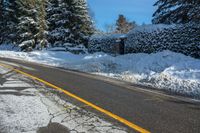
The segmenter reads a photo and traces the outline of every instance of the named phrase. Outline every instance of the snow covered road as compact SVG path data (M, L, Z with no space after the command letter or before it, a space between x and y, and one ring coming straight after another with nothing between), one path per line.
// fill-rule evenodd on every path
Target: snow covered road
M23 132L32 133L36 132L39 133L47 133L52 132L61 133L65 132L66 133L71 132L69 133L90 132L94 132L125 133L126 131L125 129L115 126L110 123L103 120L99 118L94 114L72 104L62 99L58 96L56 92L35 81L16 73L10 69L5 68L0 65L0 133L19 133Z

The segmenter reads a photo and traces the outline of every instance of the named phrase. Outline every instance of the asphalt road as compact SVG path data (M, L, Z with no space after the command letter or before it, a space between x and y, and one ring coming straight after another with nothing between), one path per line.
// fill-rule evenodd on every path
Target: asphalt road
M156 133L200 133L200 104L198 101L194 101L187 98L172 96L156 91L149 89L145 87L139 87L131 84L89 74L67 70L64 70L47 66L10 59L2 59L1 57L0 61L5 61L13 63L20 64L27 67L27 68L17 67L17 69L21 70L28 73L45 80L70 92L82 98L119 116L151 132ZM33 68L34 69L26 69L28 68Z

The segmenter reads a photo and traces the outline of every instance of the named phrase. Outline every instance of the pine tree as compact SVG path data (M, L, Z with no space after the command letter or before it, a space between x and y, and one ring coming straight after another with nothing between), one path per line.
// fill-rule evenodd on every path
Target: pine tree
M169 24L176 23L184 23L193 22L200 23L200 0L159 0L153 5L159 7L153 15L154 18L153 18L152 22L156 24L159 23Z
M132 23L127 21L126 17L123 15L119 15L119 16L116 23L116 31L114 32L119 33L123 33L121 34L127 33L137 25L135 24L137 23L133 22Z
M62 0L50 0L47 7L47 13L48 29L49 33L48 34L48 40L52 47L59 46L63 46L69 39L69 30L67 26L69 20L68 20L69 15L68 6L66 2Z
M0 35L0 44L4 43L3 42L3 35L4 25L4 21L3 17L4 19L3 10L3 0L0 0L0 32L1 30Z
M87 4L85 0L50 0L47 10L48 16L47 14L47 19L49 23L49 30L48 39L50 43L54 46L62 46L66 43L71 43L75 45L80 44L87 44L87 40L90 35L93 34L94 30L92 21L88 11Z
M71 43L76 45L79 44L87 44L88 37L93 34L94 30L93 23L89 14L88 8L86 0L0 0L0 25L1 23L0 30L1 30L0 37L0 42L5 38L11 42L16 43L25 51L35 49L41 49L47 46L48 42L47 39L54 46L58 44L62 46L66 43Z
M94 30L92 21L90 15L89 17L88 7L86 1L87 0L63 0L67 3L69 12L69 21L67 27L69 28L70 36L69 43L80 44L85 44L87 46L88 37L93 34Z
M0 31L1 29L0 38L1 43L14 43L16 38L16 27L17 21L16 14L15 10L16 10L15 0L1 0L0 3Z
M16 0L17 10L18 25L17 26L17 36L18 34L17 42L21 48L22 50L27 51L35 49L41 49L47 46L46 33L47 35L46 31L47 27L45 15L45 0Z
M6 16L7 20L6 18L7 22L7 26L6 27L8 31L8 36L9 42L14 43L15 43L16 39L16 28L17 22L16 11L15 13L16 7L15 0L9 0L8 7L8 15Z
M26 51L29 50L30 50L36 47L36 41L37 43L36 37L39 30L37 20L37 19L36 0L18 0L16 1L17 7L17 15L19 23L18 23L17 27L17 31L18 37L17 42L21 48L21 49Z
M37 43L36 41L37 45L36 48L38 49L42 49L47 47L48 43L47 38L47 30L48 28L46 18L46 4L47 4L46 0L39 0L35 1L38 3L36 3L37 9L37 21L39 30L37 34Z

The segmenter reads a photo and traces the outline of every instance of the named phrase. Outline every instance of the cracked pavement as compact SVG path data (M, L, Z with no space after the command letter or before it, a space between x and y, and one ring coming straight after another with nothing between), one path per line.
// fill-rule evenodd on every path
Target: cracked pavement
M116 126L111 123L104 120L95 114L85 109L87 106L77 106L71 103L67 99L63 99L59 96L60 92L48 88L42 84L35 81L26 77L16 73L11 70L1 67L0 68L0 133L18 133L25 132L30 133L34 132L41 133L81 133L85 132L92 133L124 133L128 131L123 127Z

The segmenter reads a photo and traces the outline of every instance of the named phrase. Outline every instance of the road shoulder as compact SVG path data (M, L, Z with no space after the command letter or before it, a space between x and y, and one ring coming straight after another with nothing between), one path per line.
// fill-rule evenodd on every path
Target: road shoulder
M95 114L85 110L83 108L76 106L65 100L62 100L58 95L56 95L60 93L47 87L42 84L14 72L10 69L0 67L0 103L0 128L1 132L11 133L14 132L28 132L49 133L50 129L54 129L50 131L52 131L58 128L61 133L64 132L114 132L112 133L118 132L122 133L126 132L126 129L121 127L116 126L100 118Z

